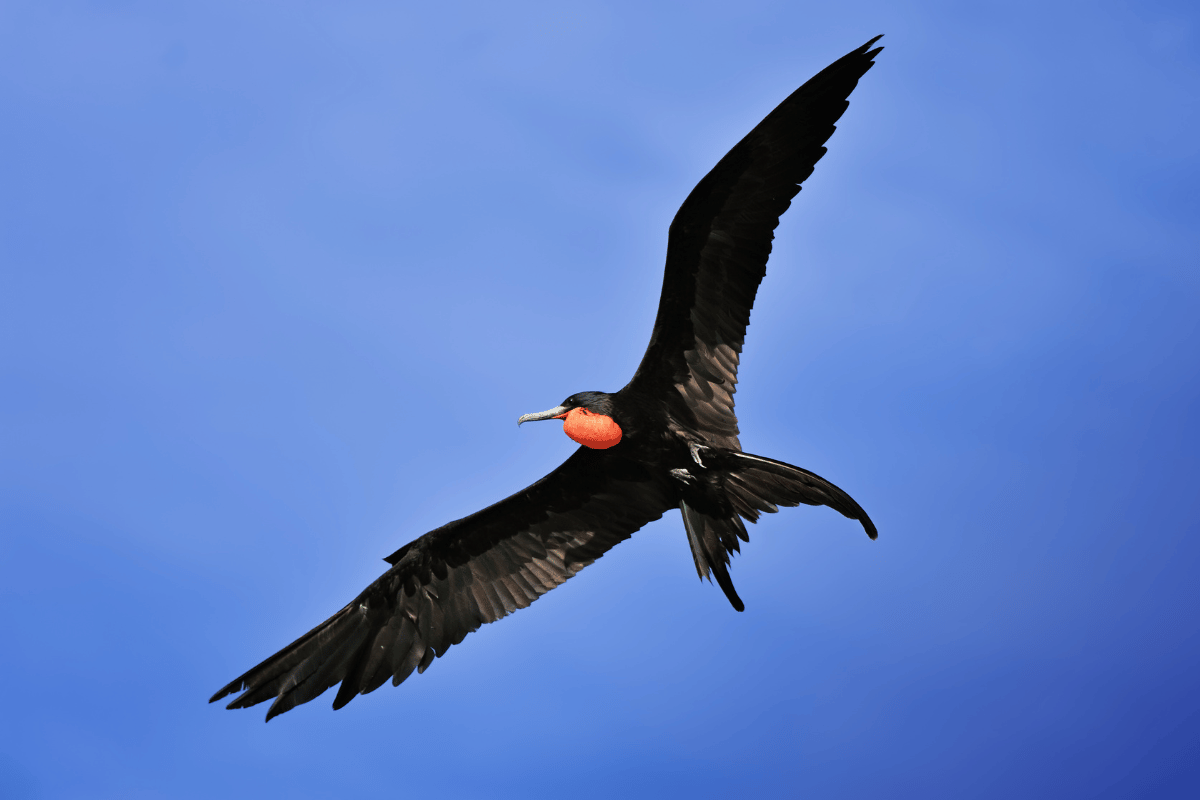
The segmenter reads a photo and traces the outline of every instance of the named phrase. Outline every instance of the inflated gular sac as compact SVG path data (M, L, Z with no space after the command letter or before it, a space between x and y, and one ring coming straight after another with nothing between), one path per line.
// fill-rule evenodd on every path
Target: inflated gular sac
M564 420L564 432L572 439L580 444L593 449L607 449L619 443L622 437L622 430L612 418L602 414L596 414L584 408L576 408L566 414Z

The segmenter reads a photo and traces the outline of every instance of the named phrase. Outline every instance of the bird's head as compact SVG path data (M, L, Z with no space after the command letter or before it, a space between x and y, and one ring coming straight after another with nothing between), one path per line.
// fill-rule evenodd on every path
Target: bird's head
M580 392L569 397L556 407L542 412L524 415L519 418L518 425L525 422L552 419L563 419L565 433L576 442L593 449L607 449L619 443L623 435L620 427L613 418L613 404L611 395L601 392Z

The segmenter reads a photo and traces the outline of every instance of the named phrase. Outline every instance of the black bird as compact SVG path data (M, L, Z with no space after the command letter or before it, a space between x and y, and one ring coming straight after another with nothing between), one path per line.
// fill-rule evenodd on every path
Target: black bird
M748 536L742 519L752 521L780 506L825 505L861 523L872 540L877 530L863 509L841 489L805 469L741 451L733 405L738 365L750 312L772 248L773 230L820 158L857 82L873 65L875 38L827 67L787 98L729 152L689 194L670 226L663 290L650 344L631 382L617 393L580 392L549 411L522 416L518 422L563 418L566 435L583 445L557 469L514 496L421 536L385 559L392 567L331 618L218 691L209 702L243 690L227 707L240 709L273 699L267 719L313 699L338 682L335 709L391 680L395 686L481 626L527 606L668 510L680 508L698 574L714 577L735 609L744 610L727 572L731 555Z

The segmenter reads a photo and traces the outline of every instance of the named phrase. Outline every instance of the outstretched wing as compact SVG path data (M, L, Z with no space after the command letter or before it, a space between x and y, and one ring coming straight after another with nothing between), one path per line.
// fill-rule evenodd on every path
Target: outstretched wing
M751 309L772 248L773 230L826 150L824 145L848 105L847 98L882 48L870 49L879 36L830 65L788 97L717 163L687 197L670 226L663 290L650 344L630 386L667 399L677 417L690 420L718 446L740 448L734 405L738 365Z
M432 661L471 632L535 601L676 504L669 491L638 464L607 453L581 447L560 467L527 489L479 512L435 530L406 545L387 559L393 566L336 615L218 691L209 702L242 691L227 707L240 709L273 699L267 719L315 698L335 683L342 683L332 706L339 709L360 693L370 693L390 677L396 686L416 670L422 673Z

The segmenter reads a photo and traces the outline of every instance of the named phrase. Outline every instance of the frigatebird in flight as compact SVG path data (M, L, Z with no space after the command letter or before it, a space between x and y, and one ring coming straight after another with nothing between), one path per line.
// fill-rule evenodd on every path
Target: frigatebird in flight
M313 699L338 682L335 709L391 680L395 686L484 624L526 607L667 511L678 507L700 578L714 577L735 609L744 610L727 572L731 556L748 537L744 523L782 506L825 505L860 523L872 540L878 532L864 510L846 492L807 470L741 451L734 402L738 365L751 309L771 251L774 229L818 161L859 80L873 65L875 38L827 67L787 98L717 163L691 192L670 224L663 290L648 349L630 383L616 393L580 392L547 411L522 416L518 423L562 418L565 433L581 445L560 467L519 493L413 540L385 559L391 568L334 616L218 691L211 701L242 691L227 707L240 709L273 699L266 720Z

